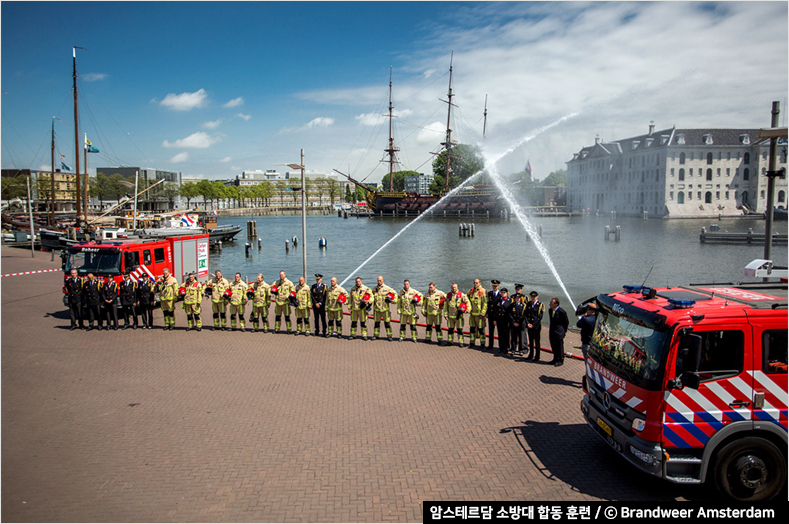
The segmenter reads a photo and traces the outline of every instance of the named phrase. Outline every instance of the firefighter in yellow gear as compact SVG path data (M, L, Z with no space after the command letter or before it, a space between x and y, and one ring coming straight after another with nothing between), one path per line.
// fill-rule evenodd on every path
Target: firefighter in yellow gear
M169 269L165 268L162 276L156 281L156 289L159 293L162 312L164 319L164 329L169 330L173 330L175 326L175 318L174 305L177 298L178 290L178 281L170 273Z
M231 328L234 332L236 329L236 321L238 317L241 332L245 331L244 315L245 305L247 302L247 298L246 294L248 286L241 278L240 273L236 273L234 282L230 286L231 295L230 300L230 310Z
M262 316L263 322L263 331L267 332L269 328L268 319L268 313L271 302L270 297L270 285L265 282L263 274L258 274L256 281L251 284L248 290L253 292L252 303L253 301L252 313L250 319L255 332L259 332L259 321Z
M438 345L443 345L442 320L442 313L446 294L440 290L436 289L435 284L431 282L428 289L428 293L424 295L422 302L422 313L426 320L426 326L425 343L432 343L432 331L434 325L436 329L437 339Z
M227 302L224 298L225 291L229 289L230 283L227 279L223 277L221 271L217 270L214 277L206 284L206 290L211 287L211 296L213 319L213 328L215 331L220 329L227 330L227 319L226 314Z
M348 293L344 288L338 285L336 277L331 277L331 286L327 292L327 297L326 306L328 318L328 325L331 330L331 336L337 336L342 337L342 326L343 306L348 300ZM345 303L341 297L344 297Z
M289 295L294 289L294 285L286 276L285 271L280 271L280 278L272 286L271 292L275 297L275 331L279 333L281 323L280 319L283 314L285 316L287 331L288 335L292 333L291 325ZM273 290L276 286L276 292Z
M486 323L485 318L487 311L487 292L481 285L480 279L475 279L473 288L469 290L468 297L471 307L469 320L470 334L470 347L476 347L476 343L481 337L484 341ZM480 345L484 346L484 342Z
M384 284L384 280L382 276L377 276L377 284L372 291L374 303L374 335L377 340L380 336L380 322L383 321L388 340L392 342L391 316L390 303L396 300L397 292L392 288Z
M300 276L298 285L294 289L296 301L296 321L297 335L302 333L306 336L310 336L309 317L309 308L312 307L311 293L311 289L305 282L305 278Z
M400 315L400 334L399 341L404 341L406 326L410 326L410 330L412 342L417 342L416 322L418 314L418 307L424 298L421 292L415 289L410 287L410 281L405 279L403 289L399 292L398 297L397 311Z
M201 312L201 303L203 299L203 287L195 278L194 273L189 273L187 279L182 286L185 292L184 296L183 307L188 320L188 324L187 331L194 328L200 332L202 328L202 324L200 316Z
M351 322L350 339L355 339L357 331L357 323L361 323L362 333L363 340L367 340L367 331L366 322L368 318L367 310L372 300L372 291L368 287L363 285L361 278L357 277L355 281L355 286L351 289L350 294Z
M464 314L470 309L471 305L467 296L460 292L456 283L452 283L450 292L447 295L444 305L444 313L448 326L448 344L452 345L454 341L454 336L453 331L457 331L458 334L460 347L465 347L463 330L464 324Z

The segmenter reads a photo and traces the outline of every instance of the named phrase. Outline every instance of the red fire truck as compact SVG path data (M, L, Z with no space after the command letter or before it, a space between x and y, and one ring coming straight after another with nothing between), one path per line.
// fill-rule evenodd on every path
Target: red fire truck
M89 242L77 244L69 247L63 254L63 268L66 278L72 269L76 269L81 277L91 273L100 278L107 277L120 282L123 272L129 270L133 279L146 278L159 279L166 267L179 282L183 282L187 274L194 271L199 281L205 281L210 277L209 234L196 234L192 235L141 240L137 239Z
M624 291L596 296L598 315L586 363L581 410L591 428L629 462L647 473L675 483L696 484L708 482L729 498L744 501L767 500L786 492L787 468L787 284L780 282L655 288L624 286Z

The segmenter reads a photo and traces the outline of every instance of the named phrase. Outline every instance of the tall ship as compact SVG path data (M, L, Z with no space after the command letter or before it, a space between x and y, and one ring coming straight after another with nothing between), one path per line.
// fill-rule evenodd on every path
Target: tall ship
M479 184L463 188L454 195L434 207L442 198L455 187L450 187L450 168L453 157L452 149L457 143L452 140L451 122L453 99L452 81L453 67L451 57L449 72L449 85L446 103L448 108L445 141L441 143L442 148L439 155L445 151L445 189L437 194L424 194L394 190L393 183L394 164L398 163L395 155L400 149L395 147L392 131L393 110L391 68L389 88L389 134L388 147L384 151L388 154L389 174L389 188L374 188L335 169L340 174L364 190L367 205L374 215L399 216L418 215L432 207L432 212L438 216L454 217L468 215L496 216L505 205L495 187L485 184Z

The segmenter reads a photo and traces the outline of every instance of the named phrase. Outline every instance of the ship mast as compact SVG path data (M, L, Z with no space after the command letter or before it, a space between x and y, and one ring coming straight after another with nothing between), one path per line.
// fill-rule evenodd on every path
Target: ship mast
M77 189L76 199L77 215L79 218L80 208L80 173L79 136L78 109L77 100L78 102L77 83L76 58L76 49L85 49L81 47L73 46L73 88L74 110L75 138L76 183ZM87 222L87 174L83 181L84 189L82 207L83 205L83 213L85 222Z
M448 101L440 100L448 104L448 113L446 131L446 140L440 144L446 148L446 161L445 172L446 186L445 190L449 192L449 181L451 149L453 144L454 144L451 139L451 130L450 125L452 101L453 96L452 87L452 76L453 68L452 66L454 50L452 50L449 73Z
M394 117L393 113L392 92L392 66L390 66L389 100L389 107L388 105L389 112L388 116L389 120L389 148L384 150L389 156L390 191L393 191L393 179L394 165L396 162L395 153L400 149L394 147L394 143L392 133L392 120Z

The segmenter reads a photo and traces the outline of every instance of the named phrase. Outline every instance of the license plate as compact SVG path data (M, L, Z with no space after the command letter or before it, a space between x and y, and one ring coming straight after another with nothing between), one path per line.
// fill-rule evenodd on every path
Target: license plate
M604 421L600 418L598 418L597 421L598 426L608 435L612 438L612 430L610 426Z

